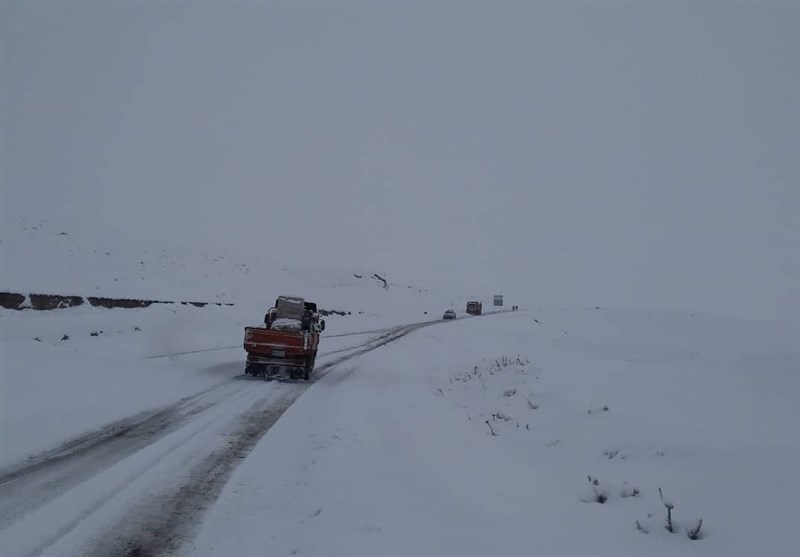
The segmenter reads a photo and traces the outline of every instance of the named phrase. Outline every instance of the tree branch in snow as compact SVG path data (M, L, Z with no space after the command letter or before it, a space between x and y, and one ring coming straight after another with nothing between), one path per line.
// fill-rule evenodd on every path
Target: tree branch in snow
M389 285L387 280L376 273L373 273L373 278L377 279L383 283L383 288L388 289Z

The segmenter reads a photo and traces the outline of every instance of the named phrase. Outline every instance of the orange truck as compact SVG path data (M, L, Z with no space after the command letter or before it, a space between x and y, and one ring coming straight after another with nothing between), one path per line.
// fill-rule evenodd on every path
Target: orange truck
M309 379L314 368L320 336L325 327L325 322L321 319L315 304L298 297L280 296L266 314L264 327L245 327L244 346L247 356L245 374L268 379Z
M479 301L468 301L466 305L466 313L472 315L481 315L482 311L482 303Z

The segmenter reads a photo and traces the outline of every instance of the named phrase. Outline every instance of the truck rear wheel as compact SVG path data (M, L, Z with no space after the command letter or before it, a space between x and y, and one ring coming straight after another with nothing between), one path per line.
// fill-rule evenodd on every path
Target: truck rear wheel
M315 354L312 354L307 360L304 366L304 373L303 377L306 381L310 379L310 374L314 367L315 361Z
M245 374L251 375L255 377L262 377L266 375L267 370L264 364L251 363L246 364Z

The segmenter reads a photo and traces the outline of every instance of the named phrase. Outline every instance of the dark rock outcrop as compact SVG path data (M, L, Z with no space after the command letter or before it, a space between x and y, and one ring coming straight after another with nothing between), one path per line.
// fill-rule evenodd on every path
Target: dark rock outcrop
M8 309L12 309L17 310L22 309L21 307L25 300L27 296L21 294L6 292L0 292L0 307Z
M29 294L30 305L33 309L40 310L47 310L68 308L82 305L84 303L84 299L79 296L67 296L57 295L35 294Z
M60 309L79 306L87 302L93 307L112 308L143 308L155 304L172 304L191 305L195 307L204 307L209 305L224 306L233 306L233 303L211 302L191 302L183 301L179 302L121 298L68 296L59 295L33 294L26 295L17 293L5 292L0 292L0 307L15 310L31 309L38 310L47 310ZM25 303L26 299L30 300L28 304Z

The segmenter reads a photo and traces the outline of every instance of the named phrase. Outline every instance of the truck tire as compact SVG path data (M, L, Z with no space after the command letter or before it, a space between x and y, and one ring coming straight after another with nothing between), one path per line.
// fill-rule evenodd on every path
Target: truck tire
M313 370L315 362L315 358L316 354L312 354L307 360L304 366L304 373L303 377L307 382L310 378L311 371Z

